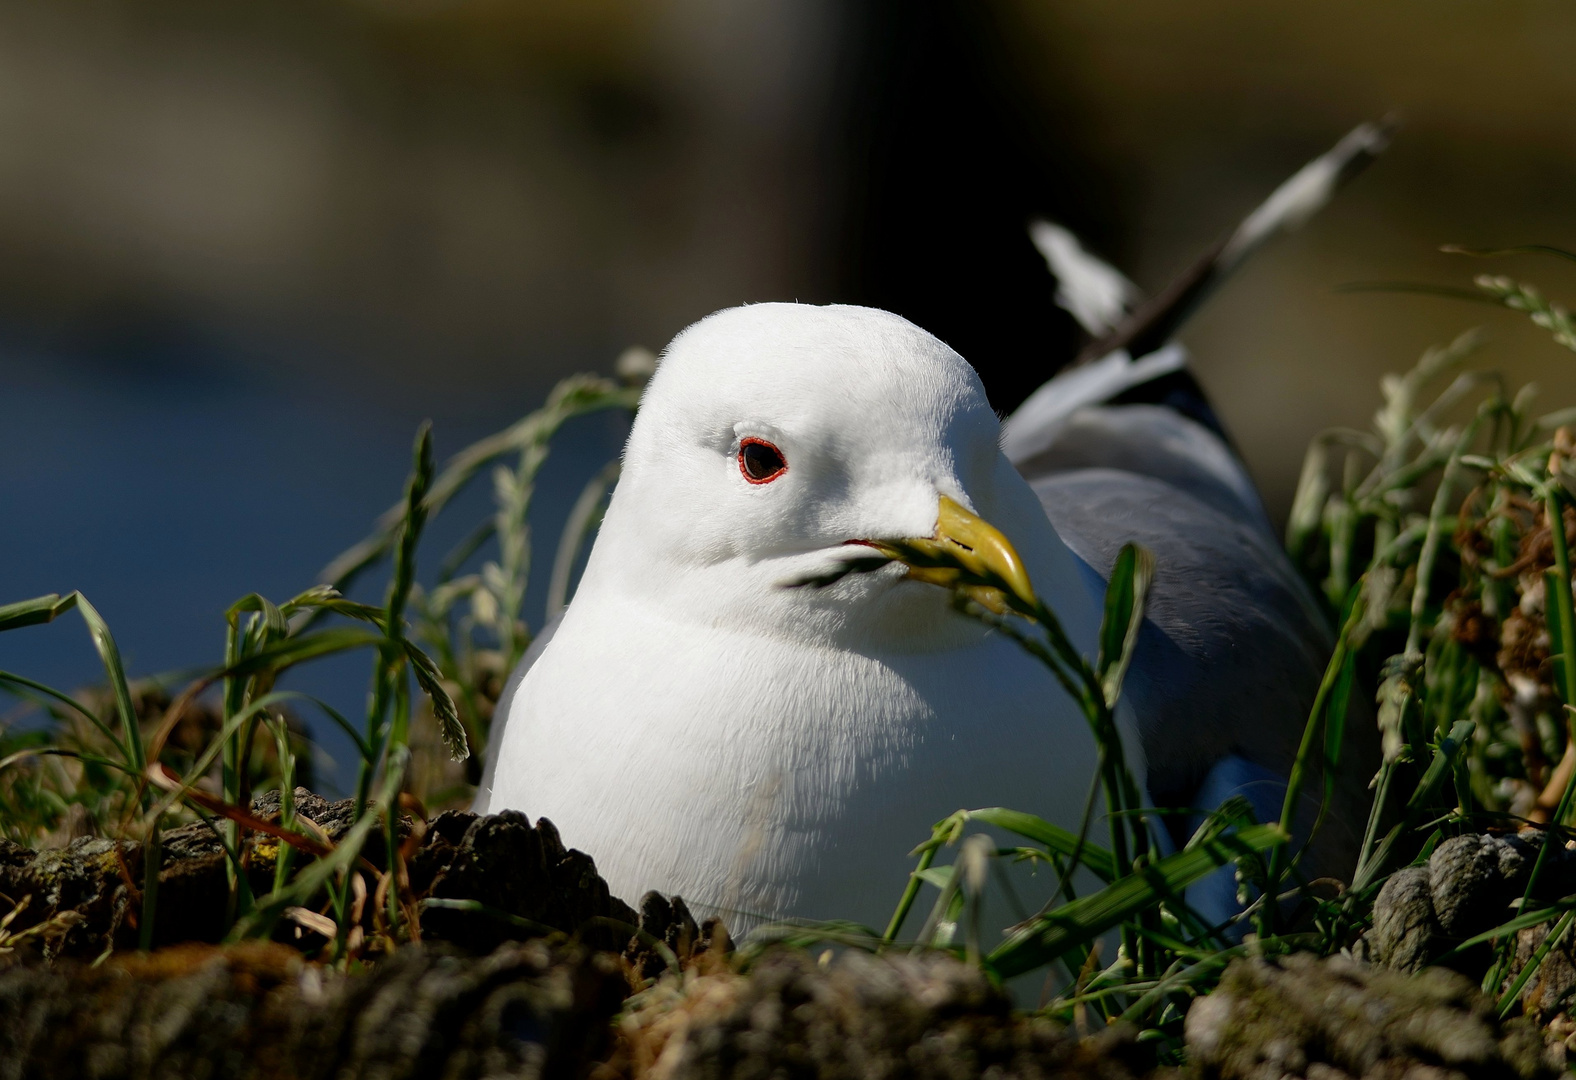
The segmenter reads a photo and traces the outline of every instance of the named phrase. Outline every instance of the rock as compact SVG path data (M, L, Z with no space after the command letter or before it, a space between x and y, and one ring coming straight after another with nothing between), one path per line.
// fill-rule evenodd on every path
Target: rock
M629 1002L617 958L540 940L506 944L487 956L473 957L443 947L409 946L350 975L313 964L283 945L259 942L224 948L191 945L113 958L99 966L73 961L17 967L0 974L0 1080L57 1079L350 1080L354 1078L597 1078L861 1080L876 1078L928 1080L1129 1080L1150 1076L1149 1053L1122 1028L1081 1039L1049 1021L1013 1013L1006 995L974 968L942 953L880 957L854 951L831 961L788 950L770 951L743 974L731 965L666 978Z
M311 819L331 840L336 842L343 838L355 823L355 800L349 798L331 802L301 787L296 787L292 796L297 815ZM267 821L278 822L281 816L281 799L277 788L255 796L251 805L253 814ZM375 830L368 839L367 852L382 859L383 843L381 830ZM404 840L409 834L413 824L408 817L400 816L396 826L397 839Z
M1283 958L1238 960L1228 968L1214 994L1196 1001L1186 1017L1185 1030L1192 1068L1203 1080L1257 1080L1286 1077L1331 1080L1346 1077L1379 1080L1532 1080L1557 1075L1537 1032L1522 1020L1500 1025L1491 1004L1467 978L1436 967L1410 976L1337 957L1321 960L1307 953Z
M549 876L541 839L526 817L513 810L502 814L472 820L448 864L434 875L429 895L437 898L474 900L493 909L545 927L559 928L553 918L558 913L548 894ZM423 912L422 923L434 935L477 951L485 951L511 936L507 922L478 913L433 908Z
M75 961L17 967L0 974L0 1080L45 1076L52 1080L204 1077L210 1080L326 1080L343 1077L446 1078L581 1076L610 1050L610 1020L620 1009L626 986L615 959L538 942L506 945L486 957L472 958L435 948L409 947L360 974L347 975L305 963L296 951L261 942L226 948L188 945L149 954L120 955L97 967Z
M0 837L0 868L19 868L31 862L35 854L33 850L4 837Z
M1511 901L1520 898L1537 853L1535 847L1516 837L1499 837L1485 834L1457 836L1440 843L1429 860L1428 880L1435 916L1444 934L1460 941L1509 918Z
M1392 874L1382 888L1374 905L1372 930L1366 938L1375 962L1395 970L1409 973L1421 970L1438 951L1439 926L1435 916L1430 887L1428 867L1408 867Z
M226 917L229 894L225 855L220 850L184 858L165 858L159 877L159 892L153 939L155 947L194 941L213 943L220 941L228 929Z
M338 808L342 807L347 811L353 811L353 800L343 800L333 803L303 787L297 786L292 793L292 800L297 814L311 819L327 832L327 824ZM253 797L252 812L266 820L277 820L281 812L282 801L279 790L272 789Z
M9 928L13 933L37 927L40 932L28 942L45 959L61 955L96 956L112 949L134 927L133 900L139 893L142 870L142 849L134 843L82 836L63 848L34 852L11 844L0 861L0 892L17 905Z
M1573 994L1576 990L1576 942L1572 942L1572 934L1568 933L1546 955L1536 971L1523 988L1521 1000L1524 1013L1542 1022L1551 1019L1571 1007ZM1554 927L1552 921L1518 931L1516 941L1516 958L1512 977L1523 968Z
M921 1080L1095 1078L1118 1080L1149 1075L1146 1052L1133 1041L1132 1032L1112 1027L1093 1039L1081 1039L1047 1020L1013 1014L1008 998L976 969L943 954L879 956L851 950L824 964L802 951L778 950L767 953L744 975L730 971L683 979L664 978L620 1020L618 1054L598 1075L602 1078L660 1076L672 1080L792 1077L796 1080L857 1080L900 1077Z
M1393 873L1380 891L1373 908L1373 926L1364 943L1373 961L1398 971L1418 971L1460 943L1496 927L1514 916L1516 902L1521 899L1545 834L1535 832L1526 837L1467 834L1445 840L1434 850L1426 867L1407 867ZM1534 900L1548 901L1576 890L1576 855L1561 846L1551 849L1538 878ZM1493 960L1493 948L1485 944L1453 956L1448 966L1479 979Z

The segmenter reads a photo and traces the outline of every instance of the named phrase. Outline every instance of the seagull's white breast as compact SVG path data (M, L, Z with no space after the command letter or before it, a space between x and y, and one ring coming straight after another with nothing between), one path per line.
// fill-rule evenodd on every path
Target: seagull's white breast
M1000 634L979 634L964 648L880 656L686 622L625 596L582 595L578 599L494 726L504 734L488 806L517 808L555 821L566 843L590 852L614 893L632 902L649 889L678 894L700 910L724 911L737 929L764 917L841 918L884 926L913 866L908 852L927 837L929 825L960 808L1004 804L1075 828L1095 765L1094 745L1081 713L1045 669Z

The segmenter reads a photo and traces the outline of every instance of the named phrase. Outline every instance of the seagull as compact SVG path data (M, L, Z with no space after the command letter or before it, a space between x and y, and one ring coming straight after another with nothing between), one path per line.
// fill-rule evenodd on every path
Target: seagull
M677 892L693 907L749 915L884 921L908 877L908 853L934 822L963 806L1007 805L1057 821L1077 823L1097 757L1084 715L1048 671L1010 639L952 609L949 591L907 578L900 564L817 589L784 587L871 555L871 542L941 536L990 555L999 569L1033 583L1083 651L1093 652L1099 608L1086 574L1000 446L1000 424L972 367L938 339L896 315L862 307L761 304L724 310L683 331L666 350L633 423L617 485L574 598L499 714L503 722L484 809L518 808L551 818L567 841L590 852L614 893Z
M956 609L950 595L896 561L867 574L839 572L894 541L948 543L968 550L1020 594L1045 599L1078 649L1093 657L1105 580L1123 543L1143 544L1157 562L1147 613L1116 715L1136 781L1155 805L1194 812L1165 819L1179 843L1202 812L1240 793L1262 821L1278 818L1287 774L1332 643L1326 619L1282 551L1249 477L1186 370L1186 353L1170 339L1178 305L1196 304L1254 245L1308 215L1388 134L1368 124L1298 174L1222 245L1168 305L1139 304L1135 288L1053 224L1037 222L1030 231L1060 283L1059 300L1113 347L1053 378L1002 424L969 362L937 338L897 315L858 306L763 303L719 311L681 332L665 350L632 425L618 482L572 603L533 643L500 698L476 811L520 810L552 819L567 842L590 852L615 895L662 891L737 925L788 917L885 924L930 825L961 807L1009 806L1076 829L1097 759L1086 718L1048 670L1009 638ZM1367 792L1343 777L1307 872L1348 872ZM1235 909L1229 872L1188 897L1217 917ZM1129 349L1170 321L1157 346L1135 359ZM810 579L832 581L820 589L786 587ZM1298 820L1305 836L1316 806Z

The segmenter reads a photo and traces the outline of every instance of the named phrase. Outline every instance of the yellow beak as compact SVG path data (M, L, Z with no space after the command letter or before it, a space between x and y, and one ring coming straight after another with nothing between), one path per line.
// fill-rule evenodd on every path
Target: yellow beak
M886 541L874 540L866 542L894 560L908 565L908 578L944 587L958 589L988 609L1002 615L1012 608L1034 610L1037 602L1030 579L1015 549L1001 532L944 494L939 500L937 529L933 537Z

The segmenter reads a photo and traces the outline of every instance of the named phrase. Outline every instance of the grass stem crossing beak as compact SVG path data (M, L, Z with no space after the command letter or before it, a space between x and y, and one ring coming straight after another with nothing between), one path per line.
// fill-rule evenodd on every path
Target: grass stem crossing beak
M864 541L885 555L908 566L908 578L944 587L960 589L970 598L1000 615L1013 608L1029 614L1038 605L1030 579L1015 549L1001 532L944 494L940 498L935 536L927 538Z

